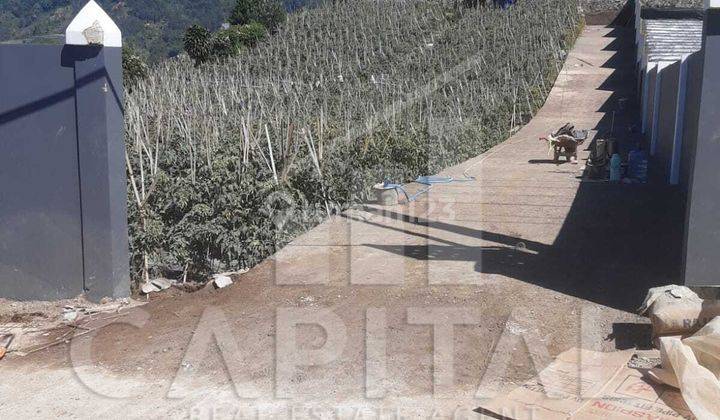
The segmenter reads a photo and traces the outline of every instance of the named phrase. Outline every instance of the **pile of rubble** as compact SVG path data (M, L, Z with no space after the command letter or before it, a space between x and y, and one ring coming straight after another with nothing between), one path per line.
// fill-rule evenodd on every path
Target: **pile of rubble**
M141 302L129 299L110 300L106 299L99 303L93 303L79 297L74 299L52 302L3 302L0 314L0 360L7 355L23 357L60 344L66 343L75 338L98 329L110 322L129 313L128 309L144 304Z
M233 281L232 277L247 273L250 269L244 269L240 271L215 274L206 282L190 282L164 278L159 278L147 281L141 285L140 290L142 294L147 296L173 288L187 292L191 292L208 287L217 289L221 289L231 285Z

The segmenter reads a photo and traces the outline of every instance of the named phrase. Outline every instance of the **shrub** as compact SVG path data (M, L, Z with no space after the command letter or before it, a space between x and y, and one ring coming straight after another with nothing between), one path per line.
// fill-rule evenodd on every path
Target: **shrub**
M286 20L287 16L283 5L277 0L238 0L236 5L233 10L230 17L230 23L234 25L246 25L254 22L258 22L264 25L268 30L273 31L282 23Z
M195 65L198 66L211 58L212 52L212 34L205 28L199 25L192 25L186 32L184 39L184 49L187 53L189 57L195 61Z
M279 25L285 22L287 18L287 14L282 4L277 0L264 0L261 4L261 9L258 21L271 31L275 31Z
M139 55L135 51L131 46L123 46L122 53L122 60L123 76L125 87L129 90L139 82L147 77L149 70L147 65Z
M267 28L261 23L257 22L252 22L245 25L237 26L233 27L239 42L243 45L251 47L255 45L266 36L267 32Z
M257 21L259 17L259 0L238 0L232 11L230 17L230 23L234 25L242 25L247 24L253 21Z
M211 55L214 57L222 58L236 55L242 46L241 42L238 42L235 36L235 32L230 28L220 30L212 35L211 45L212 43Z
M220 30L213 35L212 42L212 52L213 56L220 58L232 56L236 55L242 47L252 47L256 45L258 41L265 37L266 29L261 23L255 22L246 25L238 25L225 29Z

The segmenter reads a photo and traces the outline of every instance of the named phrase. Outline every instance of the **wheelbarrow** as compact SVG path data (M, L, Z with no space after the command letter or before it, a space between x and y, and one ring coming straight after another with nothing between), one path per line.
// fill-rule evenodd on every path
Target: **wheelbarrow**
M587 130L574 130L574 126L567 124L554 133L550 134L546 137L541 137L540 140L548 142L549 148L549 155L552 154L554 163L559 165L561 156L566 158L567 161L576 164L577 162L577 148L584 143L588 136Z

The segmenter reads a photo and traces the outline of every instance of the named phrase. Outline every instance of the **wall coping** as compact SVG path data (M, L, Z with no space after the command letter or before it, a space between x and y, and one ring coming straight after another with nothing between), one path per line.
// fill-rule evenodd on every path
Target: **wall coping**
M81 10L66 29L66 45L102 45L108 47L122 47L122 35L120 29L110 17L94 0L90 0Z

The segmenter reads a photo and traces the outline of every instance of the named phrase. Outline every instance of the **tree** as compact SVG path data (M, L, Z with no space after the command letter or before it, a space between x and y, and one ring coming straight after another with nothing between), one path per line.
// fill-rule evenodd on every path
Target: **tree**
M277 0L237 0L236 5L231 14L229 22L233 25L246 25L254 22L258 22L264 25L268 30L273 31L277 28L277 26L285 21L287 14L282 4Z
M258 41L262 40L265 36L267 32L266 27L262 23L254 22L249 24L238 27L234 27L238 41L245 46L252 47L256 45Z
M222 58L236 55L243 47L252 47L256 45L259 40L263 39L266 34L266 28L260 23L254 22L246 25L232 26L227 29L222 29L214 34L212 40L212 55L218 58Z
M195 61L195 65L198 66L209 60L212 54L212 33L205 28L199 25L194 25L187 29L184 39L184 48L188 55Z
M269 30L272 31L276 30L278 26L286 21L287 15L285 8L278 0L264 0L259 21L261 23Z
M260 0L238 0L230 16L230 23L233 25L243 25L248 24L253 21L258 21L259 15L259 8L258 4Z
M124 83L127 89L130 89L141 80L147 78L149 69L147 65L144 61L135 51L131 46L123 46L122 53L122 62Z

